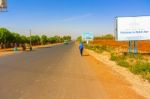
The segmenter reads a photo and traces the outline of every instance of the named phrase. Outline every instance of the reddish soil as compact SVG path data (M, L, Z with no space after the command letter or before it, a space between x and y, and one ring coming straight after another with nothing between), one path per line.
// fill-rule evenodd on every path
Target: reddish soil
M128 42L123 42L112 40L95 40L91 43L94 44L106 45L114 47L119 47L127 49L128 47ZM143 51L150 52L150 41L138 41L138 50Z
M110 99L145 99L145 97L141 96L132 89L132 86L127 80L123 79L124 77L116 72L114 71L109 67L105 64L97 60L93 57L85 57L88 61L91 65L92 64L90 68L95 71L96 74L99 79L105 90L108 94L110 97Z

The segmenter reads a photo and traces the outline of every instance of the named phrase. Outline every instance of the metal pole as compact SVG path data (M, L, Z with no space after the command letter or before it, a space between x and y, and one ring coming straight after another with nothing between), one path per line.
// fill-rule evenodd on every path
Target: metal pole
M32 51L32 45L31 34L31 28L30 30L30 51Z
M137 42L138 41L134 41L134 54L137 54L138 53Z
M0 4L0 12L7 12L7 0L1 0L1 4ZM4 45L2 45L5 48L6 47L6 36L5 35L4 42L2 43ZM4 43L4 44L3 43Z
M87 40L87 46L89 44L89 40Z
M130 39L129 44L129 53L132 53L132 41Z

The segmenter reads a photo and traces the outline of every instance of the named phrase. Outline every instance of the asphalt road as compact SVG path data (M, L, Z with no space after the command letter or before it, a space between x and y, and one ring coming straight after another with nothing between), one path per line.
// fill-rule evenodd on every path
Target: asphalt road
M72 43L68 45L60 45L52 47L40 49L37 49L31 52L26 52L18 53L11 55L0 57L0 99L105 99L109 98L101 83L97 78L95 73L89 67L90 64L82 57L80 56L78 48L74 43Z

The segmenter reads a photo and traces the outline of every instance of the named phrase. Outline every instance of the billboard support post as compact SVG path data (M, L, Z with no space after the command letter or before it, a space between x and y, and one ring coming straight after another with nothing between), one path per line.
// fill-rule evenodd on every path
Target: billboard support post
M31 28L30 30L30 51L32 51L32 43L31 32Z
M130 39L129 44L128 53L131 54L134 49L134 53L135 55L138 54L138 50L137 41L131 41ZM134 45L133 46L133 44L134 44Z
M89 40L87 40L87 44L89 44Z
M128 48L129 51L127 52L132 53L132 41L129 41L129 50Z
M137 54L138 52L137 41L134 41L134 54Z

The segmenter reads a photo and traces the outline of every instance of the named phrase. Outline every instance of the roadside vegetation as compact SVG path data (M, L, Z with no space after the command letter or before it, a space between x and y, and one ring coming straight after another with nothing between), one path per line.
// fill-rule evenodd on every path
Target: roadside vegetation
M82 36L77 37L77 40L75 41L80 42L82 41Z
M85 48L92 50L98 53L103 53L105 51L111 52L112 51L112 47L107 46L103 45L87 45L85 42L84 44Z
M106 40L110 39L114 39L114 36L110 34L106 34L108 35L98 36L94 37L94 40L104 40L102 39ZM82 36L78 36L80 37L77 37L77 41L80 42L82 41Z
M131 54L123 55L125 54L120 55L112 53L111 54L111 58L110 58L111 60L116 62L119 66L122 66L128 68L132 73L140 75L144 78L150 81L150 63L144 56L140 54L134 55L135 54Z
M31 40L32 45L36 46L37 45L43 45L47 44L60 43L64 42L64 40L68 40L69 41L71 40L71 36L62 36L64 37L59 36L49 37L45 35L40 36L38 35L32 35L31 38L27 36L23 35L21 35L18 33L12 32L5 28L0 28L0 45L1 49L8 48L13 48L15 46L20 47L20 46L28 44L29 46L30 42L30 38Z
M130 54L119 51L117 50L119 49L111 46L102 45L98 44L92 44L92 42L88 45L85 43L84 42L85 48L86 48L94 51L101 54L101 53L106 52L108 52L110 55L110 59L111 61L115 61L117 65L118 64L120 66L127 68L133 73L139 75L141 75L143 78L148 80L149 82L150 80L150 60L148 58L141 54L136 54L136 55L132 53L130 53ZM114 38L109 35L108 35L101 37L95 37L95 39L101 39L103 38L104 40L106 36L106 38L107 40L109 37L112 38Z
M108 35L98 36L94 37L94 40L106 39L104 40L109 39L114 39L114 36L110 34L106 34Z

